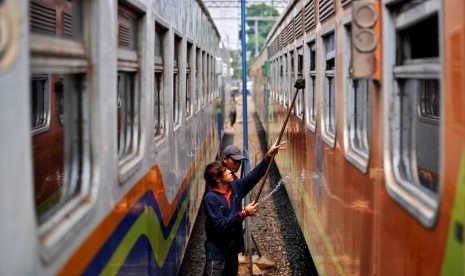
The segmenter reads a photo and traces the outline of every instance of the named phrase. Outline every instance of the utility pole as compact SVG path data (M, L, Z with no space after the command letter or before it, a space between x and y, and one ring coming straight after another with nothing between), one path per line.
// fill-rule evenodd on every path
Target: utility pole
M276 21L278 17L268 16L250 16L252 17L247 17L246 21L254 21L254 25L255 41L255 58L258 54L258 33L259 35L258 28L258 22L261 21L271 21L275 22Z

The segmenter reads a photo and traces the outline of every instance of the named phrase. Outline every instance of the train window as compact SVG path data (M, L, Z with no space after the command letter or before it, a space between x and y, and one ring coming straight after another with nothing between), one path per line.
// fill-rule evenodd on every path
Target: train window
M207 53L205 59L206 57L205 63L206 61L207 70L205 76L206 83L205 90L206 90L205 92L207 96L205 103L209 103L211 99L212 92L211 73L212 68L211 67L211 58L210 54Z
M139 149L140 133L140 104L141 92L139 86L140 66L139 62L138 39L137 40L138 32L139 16L136 11L124 5L120 2L118 8L118 24L117 75L117 92L119 104L117 111L117 146L121 181L128 177L131 171L127 165L130 160L135 160L140 151Z
M280 63L280 59L278 56L275 61L275 76L276 78L274 86L275 88L275 98L276 102L280 103L280 88L279 84L281 83L282 68Z
M166 135L165 131L166 127L165 126L166 122L165 117L165 96L164 89L165 85L164 80L164 62L165 48L164 46L167 30L159 25L155 25L155 37L154 60L154 103L154 137L156 142L161 141Z
M280 73L279 75L279 59L275 59L274 62L274 81L273 85L274 91L274 98L278 103L279 99L279 90L278 86Z
M207 67L207 55L205 51L202 51L202 90L201 88L202 96L202 107L205 107L207 100L207 92L208 88L207 75L208 74Z
M283 104L283 87L282 85L284 81L284 67L283 56L282 56L280 57L279 58L279 81L277 85L279 97L279 103L282 104Z
M135 81L136 75L129 72L120 72L118 74L118 81L117 88L119 97L118 99L120 104L117 109L117 120L118 130L117 134L118 146L118 152L119 160L134 152L137 145L137 129L138 121L135 116L138 112L139 106L137 102Z
M211 100L212 102L215 97L215 91L217 91L216 88L216 73L215 60L214 56L211 56L210 60L211 68L210 72L211 80Z
M351 36L351 30L349 24L345 28L344 41L345 43L343 56L344 58L343 70L344 82L344 132L344 146L345 158L365 174L367 172L368 166L370 143L370 86L371 82L368 80L356 80L352 79L351 70L351 51L352 47Z
M323 44L323 61L322 68L324 68L323 73L323 99L322 103L323 105L322 128L323 140L330 146L334 148L336 131L336 106L335 71L336 60L335 55L335 34L333 32L322 36Z
M297 47L297 77L303 77L303 47L299 47L298 49ZM303 90L301 91L296 91L297 94L298 92L297 104L296 102L297 112L297 117L301 119L303 119L303 104L304 92ZM291 87L294 87L294 80Z
M390 35L384 38L387 59L384 65L386 83L385 112L392 111L385 115L385 146L388 150L385 156L386 183L389 194L424 225L430 227L434 226L439 206L441 185L440 180L441 138L441 112L440 108L442 96L441 77L441 66L442 62L441 51L441 1L437 0L427 1L405 1L400 3L388 1L385 10L391 20L388 25Z
M316 44L314 39L306 44L307 58L306 60L307 68L306 72L308 72L306 77L307 81L306 86L307 95L306 100L306 121L307 125L312 132L316 132L316 106L317 108L316 95Z
M202 77L201 79L202 73L202 67L201 69L202 61L202 57L200 48L196 48L196 57L195 78L195 90L194 109L197 113L200 109L200 96L202 84Z
M175 35L174 40L174 48L173 83L173 105L172 114L173 124L175 128L180 125L181 102L180 93L180 88L179 63L181 55L180 49L182 48L182 38Z
M287 87L286 88L289 94L289 107L290 105L294 95L292 92L293 91L294 91L295 73L295 62L294 51L290 51L289 54L289 69L290 67L289 74L289 82ZM291 112L293 113L294 109L293 108Z
M289 86L288 88L289 71L288 73L289 67L289 63L288 54L284 54L283 60L284 72L282 84L283 103L284 107L287 107L288 105L288 92Z
M48 130L50 122L50 95L49 80L49 76L45 74L36 74L32 75L31 82L31 94L30 101L31 111L32 135L36 135L44 132Z
M186 117L189 118L192 116L192 94L193 88L190 86L192 85L191 74L192 62L191 58L193 57L193 44L188 42L187 45L186 67Z
M208 102L211 102L213 99L213 69L214 71L213 64L213 57L210 55L208 55L208 61L207 59L208 65Z
M211 102L213 94L213 82L212 75L213 69L212 64L212 58L210 54L208 54L207 57L207 63L208 71L207 69L208 75L207 73L208 89L208 102Z
M90 121L91 117L90 98L93 90L91 84L95 82L92 75L86 75L93 63L90 54L90 36L85 36L84 30L90 30L90 19L81 12L88 6L88 1L72 1L58 0L54 1L37 0L29 2L30 44L31 97L32 139L32 153L35 209L39 227L38 232L44 247L43 256L46 260L57 251L58 241L79 230L78 221L82 221L90 202L89 195L91 191L91 153ZM58 114L60 120L52 119L51 114ZM39 129L43 129L48 124L48 131L40 133ZM61 92L63 99L59 100ZM78 208L82 211L77 213Z
M51 133L37 136L33 140L34 178L36 197L35 196L36 210L40 223L50 226L49 219L58 212L67 201L86 196L89 183L90 171L89 162L90 158L89 127L85 122L89 117L88 105L89 101L85 85L86 81L84 75L74 75L61 73L51 74L54 83L60 81L59 76L64 76L65 80L64 108L67 112L65 121L70 123L66 124L66 128L62 128L57 122L53 121L50 126ZM58 103L54 100L52 109L57 110ZM52 93L56 93L54 88Z
M274 99L275 97L274 83L275 75L275 65L274 60L270 60L270 79L269 77L270 83L270 95L271 99Z

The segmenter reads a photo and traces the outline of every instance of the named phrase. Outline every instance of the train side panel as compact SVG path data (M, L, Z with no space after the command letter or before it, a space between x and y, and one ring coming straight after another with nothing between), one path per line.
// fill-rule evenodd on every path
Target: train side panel
M188 0L175 2L165 1L50 1L46 0L16 1L5 0L0 3L0 26L7 30L0 39L1 126L3 136L0 146L4 157L0 169L6 185L2 185L2 218L10 223L1 226L0 274L40 275L63 274L108 274L177 275L204 193L203 167L217 156L221 131L217 122L217 98L224 98L224 82L217 81L221 76L215 65L216 59L229 60L220 46L219 34L202 1Z
M463 154L464 143L463 104L463 19L452 16L465 7L457 1L427 1L419 3L388 1L344 1L293 1L270 33L266 47L254 61L252 68L256 88L255 102L270 143L278 137L294 91L290 78L302 75L306 80L302 103L298 99L291 116L283 139L288 141L288 150L275 160L283 178L297 217L320 275L338 275L392 274L407 275L463 275L464 248L460 241L463 234L463 205ZM362 20L353 11L360 8L369 15L376 14L376 23L371 26L378 43L371 55L357 53L356 47L368 47L372 44L353 45L365 41L352 35L365 21L354 27L354 21ZM413 52L395 56L396 46L402 45ZM396 90L417 91L398 101ZM368 80L359 77L354 87L355 74L372 70ZM395 164L405 164L414 173L402 176L402 168ZM303 46L303 64L299 69L299 49ZM402 146L417 154L414 158L407 151L399 155ZM411 145L398 138L410 136ZM304 35L296 36L300 27L304 28ZM294 23L304 13L303 23ZM417 48L416 41L423 41L423 47ZM356 114L352 109L355 102L359 108ZM423 33L416 26L431 30ZM420 68L432 68L428 71L419 72ZM270 65L269 73L262 70ZM358 4L374 5L367 8ZM369 63L358 63L362 58ZM398 61L404 58L406 66ZM397 39L399 44L391 44Z

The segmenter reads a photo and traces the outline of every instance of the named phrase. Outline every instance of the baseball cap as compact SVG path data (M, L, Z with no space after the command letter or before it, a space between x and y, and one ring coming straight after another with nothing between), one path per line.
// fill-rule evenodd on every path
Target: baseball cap
M241 160L246 159L246 157L242 155L242 153L240 149L236 146L234 145L230 145L226 147L225 147L222 153L222 155L226 157L228 156L237 161Z

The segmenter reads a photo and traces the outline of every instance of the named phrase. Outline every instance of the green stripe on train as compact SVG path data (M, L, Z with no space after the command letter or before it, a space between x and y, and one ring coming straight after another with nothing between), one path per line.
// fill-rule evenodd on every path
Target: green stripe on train
M459 175L454 203L452 213L452 218L450 223L446 251L443 262L443 265L441 274L449 276L452 275L464 275L464 247L463 242L458 241L456 237L456 231L462 231L460 234L463 238L463 228L465 220L465 147L463 148L461 162L459 170ZM458 225L462 225L459 229L456 229Z

